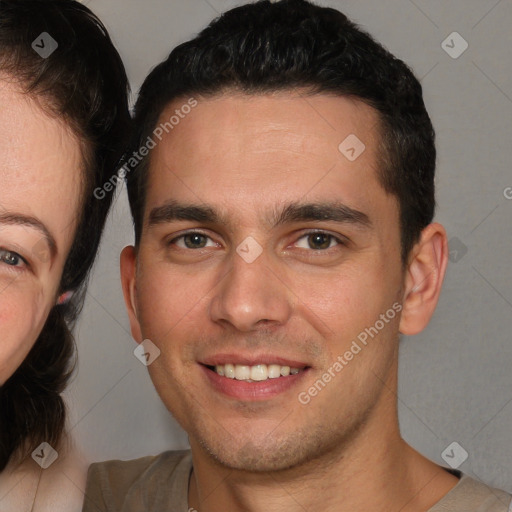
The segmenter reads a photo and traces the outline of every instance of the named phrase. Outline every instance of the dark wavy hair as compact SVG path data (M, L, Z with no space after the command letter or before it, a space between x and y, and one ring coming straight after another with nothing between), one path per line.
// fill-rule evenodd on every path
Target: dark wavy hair
M154 68L143 84L135 108L135 136L126 158L127 182L130 205L135 227L135 244L139 245L142 228L149 157L139 160L129 157L140 148L151 134L163 110L172 100L189 95L210 96L232 90L253 94L295 89L312 94L324 93L357 98L377 110L380 119L381 137L379 180L386 191L396 196L399 204L402 260L405 265L412 246L417 242L423 228L432 221L435 208L434 181L436 155L434 130L424 104L421 85L407 65L393 55L339 11L317 6L305 0L282 0L276 3L265 0L233 8L216 19L195 38L175 48L166 60Z
M37 100L49 115L61 118L69 125L80 142L82 151L82 206L73 243L65 264L59 292L74 291L72 300L53 308L34 346L22 364L0 389L0 470L4 469L11 459L25 457L44 440L56 448L60 444L65 426L66 410L61 394L73 372L75 348L71 330L80 311L90 270L93 265L108 212L112 202L113 194L106 194L101 201L94 197L93 191L113 178L131 131L131 120L128 108L129 87L124 66L104 26L90 10L75 0L1 0L0 5L0 73L19 85L27 95ZM58 47L48 58L42 58L31 46L44 31L58 42Z

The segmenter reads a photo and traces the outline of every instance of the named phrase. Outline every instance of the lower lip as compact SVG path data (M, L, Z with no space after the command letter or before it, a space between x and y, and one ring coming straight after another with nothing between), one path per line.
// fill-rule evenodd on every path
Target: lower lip
M239 380L227 378L219 375L214 371L201 364L203 371L215 390L232 398L244 401L264 401L286 392L299 383L304 377L308 370L308 368L294 375L265 380L251 383Z

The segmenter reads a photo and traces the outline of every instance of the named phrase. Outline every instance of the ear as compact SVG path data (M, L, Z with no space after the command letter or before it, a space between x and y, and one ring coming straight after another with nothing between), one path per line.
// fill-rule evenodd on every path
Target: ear
M132 336L138 344L143 340L137 314L136 291L136 249L132 246L127 246L122 250L120 258L121 280L125 304L128 312Z
M443 226L437 223L432 223L422 230L420 239L411 252L406 272L403 306L399 329L402 334L413 335L422 331L431 319L439 298L446 270L448 259L448 245L446 232Z

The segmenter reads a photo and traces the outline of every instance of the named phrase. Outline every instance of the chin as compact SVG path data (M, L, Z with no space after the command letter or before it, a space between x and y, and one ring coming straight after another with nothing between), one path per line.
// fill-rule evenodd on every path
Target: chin
M233 470L257 473L286 471L310 462L324 452L330 449L323 446L322 440L318 437L304 435L296 431L284 440L270 435L258 441L238 439L239 440L225 439L223 441L202 439L198 441L203 448L219 465Z

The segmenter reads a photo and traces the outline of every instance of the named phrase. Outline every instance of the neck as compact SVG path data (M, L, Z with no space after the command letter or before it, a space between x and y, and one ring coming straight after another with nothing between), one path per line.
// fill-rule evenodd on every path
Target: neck
M358 432L346 444L334 448L324 455L300 465L286 470L261 473L239 471L221 465L191 439L194 467L189 490L189 506L200 512L219 512L227 510L242 510L250 512L261 512L269 510L292 512L302 512L306 510L318 510L338 512L401 510L401 512L427 511L445 495L457 482L457 478L419 454L405 443L399 433L396 404L395 386L391 385L384 390L384 395Z

